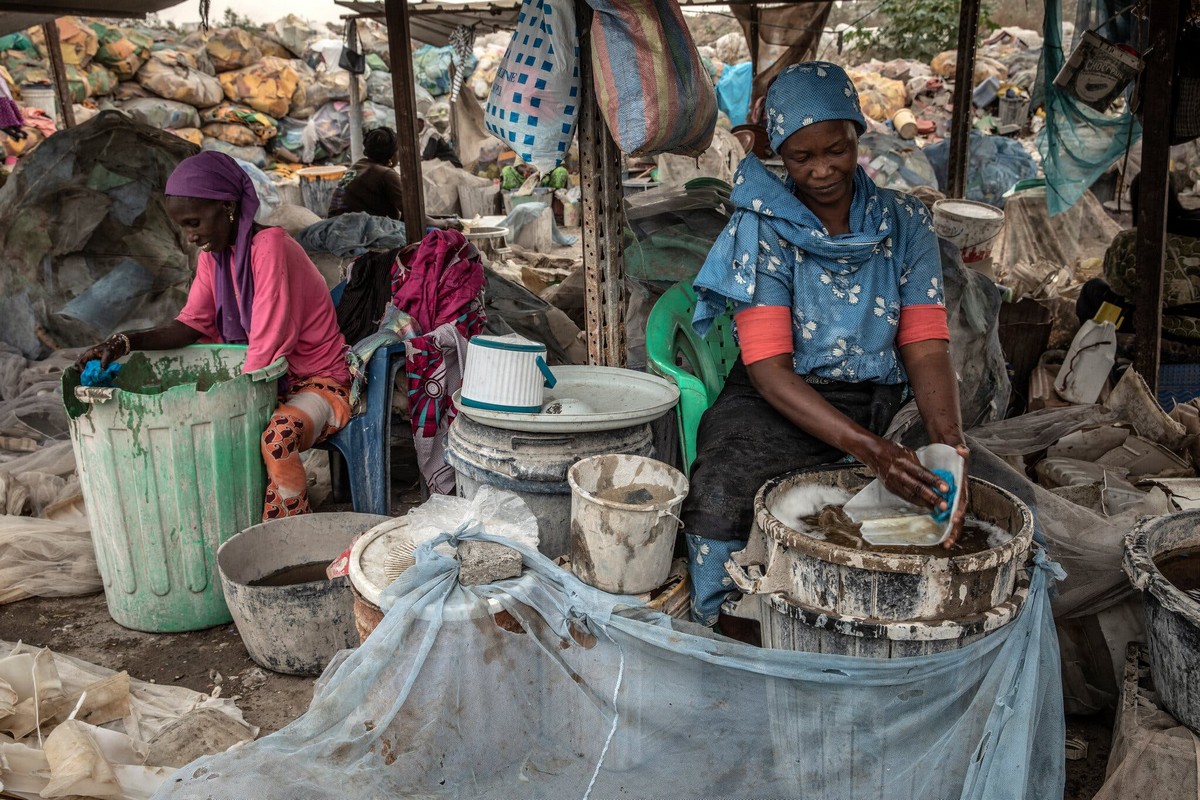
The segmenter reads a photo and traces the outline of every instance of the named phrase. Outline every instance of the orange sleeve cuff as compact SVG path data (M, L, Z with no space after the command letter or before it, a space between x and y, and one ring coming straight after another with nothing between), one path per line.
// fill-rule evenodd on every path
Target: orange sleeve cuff
M946 307L935 304L915 305L903 307L900 312L896 345L900 347L923 341L939 339L949 341L948 321Z
M792 335L792 317L790 308L783 306L757 306L739 312L735 317L743 364L747 365L779 355L791 355L794 350Z

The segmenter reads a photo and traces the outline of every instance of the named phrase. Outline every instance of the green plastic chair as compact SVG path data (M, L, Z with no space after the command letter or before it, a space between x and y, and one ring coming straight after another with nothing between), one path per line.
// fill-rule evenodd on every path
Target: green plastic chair
M696 441L699 423L703 414L715 401L741 352L733 337L731 317L727 314L716 319L707 336L702 338L694 330L691 323L696 303L695 294L689 282L680 282L671 287L655 304L648 318L646 340L648 365L651 372L676 383L680 392L677 415L682 462L689 473L696 454Z

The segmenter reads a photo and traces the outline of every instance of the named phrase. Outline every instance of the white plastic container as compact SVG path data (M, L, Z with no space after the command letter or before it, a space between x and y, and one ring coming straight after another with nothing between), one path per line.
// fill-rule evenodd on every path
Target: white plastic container
M572 571L583 581L602 590L618 594L636 594L652 591L668 579L679 522L678 514L688 491L688 480L683 474L663 462L641 456L623 455L601 455L579 461L567 472L572 494L570 557Z
M956 199L944 199L936 202L933 207L933 227L937 234L960 248L963 264L977 269L983 264L982 271L988 271L994 241L1003 228L1005 219L1004 212L1000 209L985 203Z
M536 414L541 412L545 388L554 388L557 380L546 364L546 345L513 334L505 336L476 336L469 341L461 394L461 404L468 407L502 412Z
M937 522L928 509L913 504L889 492L881 481L876 479L846 503L843 509L852 521L861 524L861 535L869 544L884 546L937 546L944 542L953 527L953 516L961 504L964 494L956 489L950 513L944 522ZM964 461L955 448L940 443L926 446L916 451L917 458L927 469L942 469L951 473L956 487L961 487L963 479Z
M53 87L36 85L26 85L21 87L22 104L28 107L37 108L45 112L48 117L57 124L59 117L55 93Z
M1087 405L1096 402L1115 363L1116 351L1116 329L1113 323L1086 320L1076 335L1069 349L1055 381L1055 390L1061 398L1073 403Z

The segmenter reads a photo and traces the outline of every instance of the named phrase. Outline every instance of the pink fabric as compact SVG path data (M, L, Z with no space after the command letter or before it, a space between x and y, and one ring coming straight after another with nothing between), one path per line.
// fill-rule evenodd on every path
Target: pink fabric
M251 248L251 266L255 288L248 351L243 371L250 372L268 365L283 355L289 362L288 380L293 384L310 378L324 377L346 386L351 382L346 360L346 343L337 324L334 306L324 280L301 246L281 228L266 228L255 234ZM207 341L222 342L216 326L215 262L211 253L202 252L186 304L176 319L201 333Z
M23 118L19 108L12 99L5 97L0 97L0 129L16 127L21 127L23 124ZM3 79L0 79L0 86L5 86Z
M743 363L747 365L780 355L793 355L794 349L792 334L792 310L785 306L756 306L739 312L735 318Z
M464 309L481 291L486 279L478 251L459 232L451 230L435 230L426 235L414 252L405 251L400 255L408 272L401 287L394 295L393 304L416 319L422 333L430 333L445 323L454 322Z
M943 306L936 304L923 304L902 307L900 314L896 342L897 347L902 347L913 343L935 339L949 341L947 309Z

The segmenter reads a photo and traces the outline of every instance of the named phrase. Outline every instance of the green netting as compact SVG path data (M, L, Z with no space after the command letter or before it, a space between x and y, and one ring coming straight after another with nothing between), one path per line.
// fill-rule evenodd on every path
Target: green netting
M1044 92L1047 124L1037 138L1047 182L1047 207L1052 216L1069 209L1089 190L1091 186L1125 151L1127 147L1140 138L1141 128L1127 107L1120 115L1106 115L1084 105L1052 83L1065 61L1062 37L1062 0L1045 0L1042 88Z

